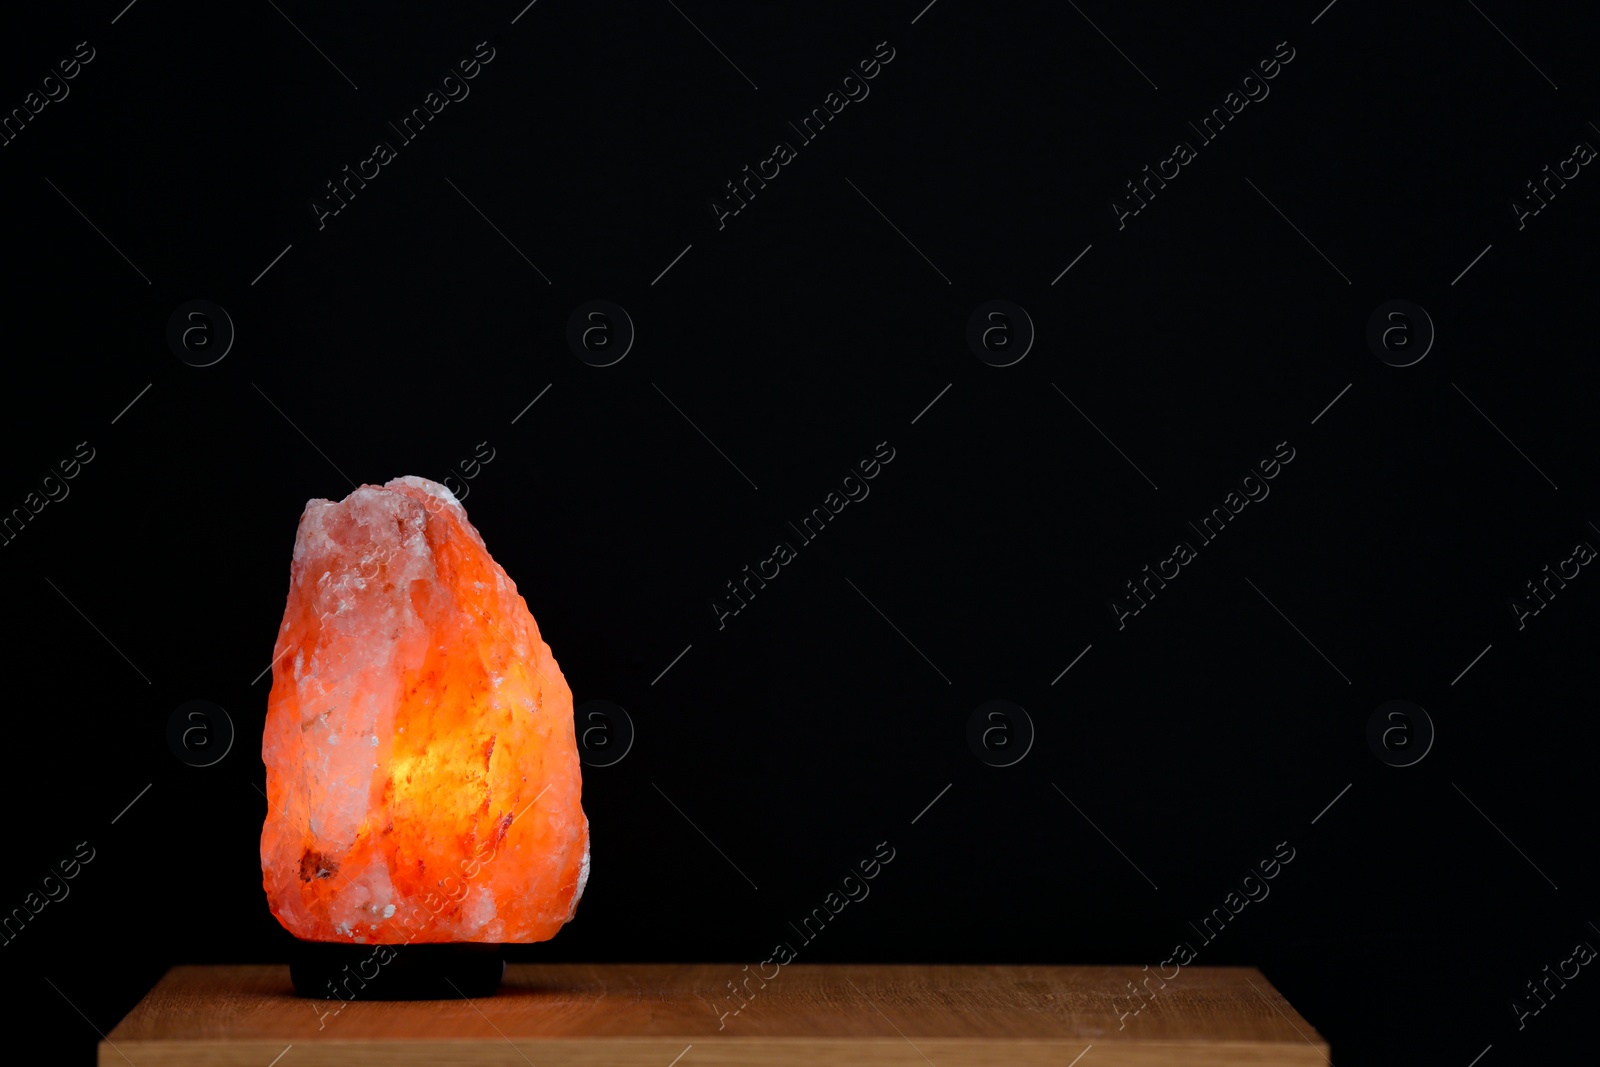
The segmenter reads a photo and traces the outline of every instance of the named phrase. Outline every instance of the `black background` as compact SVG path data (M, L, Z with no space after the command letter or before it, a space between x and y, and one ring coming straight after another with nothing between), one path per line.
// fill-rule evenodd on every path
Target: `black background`
M1508 5L1158 5L798 4L458 4L412 9L139 0L3 19L4 109L86 39L96 56L0 155L6 223L5 511L84 440L96 458L3 549L10 701L2 908L11 910L82 840L96 851L70 888L0 949L15 1027L80 1060L172 963L282 960L287 943L259 888L260 734L295 525L305 501L409 473L442 479L486 441L496 457L470 482L468 513L526 597L575 694L628 708L638 736L625 760L584 774L594 873L575 922L517 959L757 961L883 840L897 858L799 957L806 961L1159 962L1280 841L1296 858L1195 962L1256 964L1350 1063L1571 1063L1600 986L1587 969L1520 1031L1510 1002L1582 940L1600 945L1592 875L1595 591L1587 568L1520 630L1509 599L1583 539L1600 546L1592 433L1596 192L1589 166L1519 231L1511 199L1581 140L1598 145L1593 19ZM1284 440L1296 455L1256 502L1122 630L1108 602ZM884 440L896 458L796 561L719 631L710 600ZM1295 51L1269 88L1120 231L1108 203L1283 40ZM855 102L721 230L709 203L884 40L896 54ZM496 58L321 231L308 203L485 39ZM595 369L567 348L567 316L594 297L624 305L639 337L622 363ZM1363 339L1371 310L1397 297L1426 307L1439 336L1420 364L1388 367ZM991 297L1026 307L1038 338L1020 364L992 368L966 346L967 315ZM221 763L194 769L167 748L167 716L194 697L224 706L239 734ZM1026 707L1038 737L1014 767L986 767L966 745L968 714L995 697ZM226 307L238 337L220 364L188 367L165 344L167 316L196 297ZM1426 707L1438 735L1421 763L1391 768L1366 743L1368 716L1391 698Z

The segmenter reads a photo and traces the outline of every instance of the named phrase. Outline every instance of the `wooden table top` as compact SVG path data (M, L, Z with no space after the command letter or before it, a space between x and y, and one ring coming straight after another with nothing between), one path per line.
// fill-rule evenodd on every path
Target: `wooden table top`
M100 1045L101 1066L174 1067L314 1067L360 1063L526 1067L705 1067L709 1065L943 1067L1202 1065L1328 1064L1328 1046L1255 968L1187 967L1163 986L1155 971L1126 967L769 964L767 968L730 964L512 964L498 994L490 998L429 1001L320 1001L294 996L287 965L187 966L173 968ZM1143 981L1142 1008L1125 983Z

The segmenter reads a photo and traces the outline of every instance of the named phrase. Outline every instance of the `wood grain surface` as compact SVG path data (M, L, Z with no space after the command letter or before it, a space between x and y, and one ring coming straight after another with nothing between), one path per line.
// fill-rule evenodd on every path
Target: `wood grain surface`
M174 967L100 1045L99 1064L145 1067L315 1067L363 1063L476 1067L705 1067L709 1065L928 1067L1040 1065L1098 1067L1168 1064L1321 1065L1329 1062L1326 1042L1253 968L1185 968L1161 989L1150 973L1131 967L860 965L788 965L765 985L741 964L512 965L497 996L475 1000L349 1002L308 1000L293 994L286 965ZM1135 1016L1126 983L1140 978L1156 991ZM736 1015L729 982L749 988Z

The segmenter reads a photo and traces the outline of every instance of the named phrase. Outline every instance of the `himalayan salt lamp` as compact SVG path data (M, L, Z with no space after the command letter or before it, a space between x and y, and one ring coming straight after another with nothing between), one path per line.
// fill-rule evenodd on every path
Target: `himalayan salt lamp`
M492 982L477 962L455 972L483 994L498 985L503 968L498 945L548 940L573 916L589 874L589 846L570 690L526 603L447 488L424 478L402 477L382 486L364 485L339 502L311 499L301 516L294 548L287 605L277 640L263 742L268 808L260 845L265 892L273 915L305 947L296 958L295 987L305 996L412 996L429 982L388 982L388 991L365 988L383 970L416 976L435 969L444 944L476 946L450 959L491 962ZM322 980L343 959L343 972Z

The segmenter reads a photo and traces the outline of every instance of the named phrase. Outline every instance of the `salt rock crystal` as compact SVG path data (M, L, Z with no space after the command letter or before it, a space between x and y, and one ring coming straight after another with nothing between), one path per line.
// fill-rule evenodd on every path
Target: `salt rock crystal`
M381 486L364 485L339 502L309 500L297 530L286 611L277 639L263 747L269 805L260 843L264 885L272 912L287 930L303 940L393 944L413 942L533 942L551 938L574 914L589 874L589 845L569 688L527 605L448 489L421 477L402 477Z

